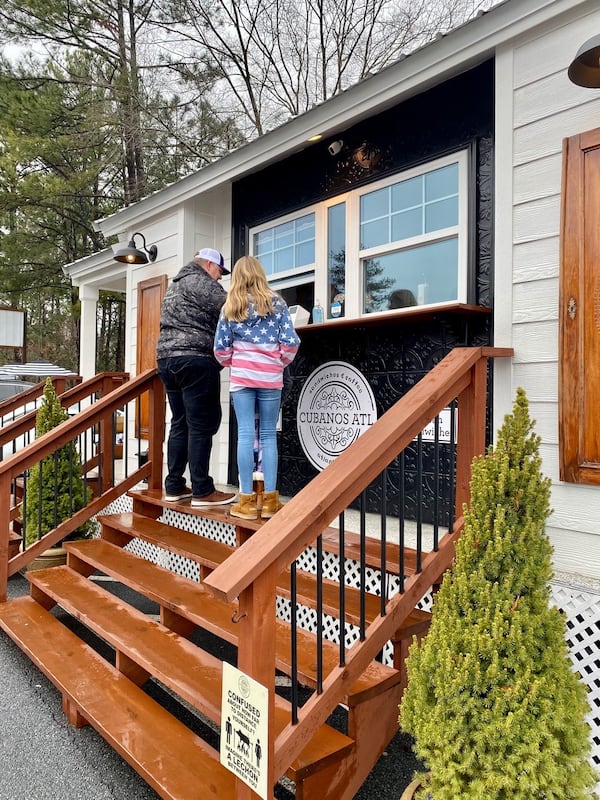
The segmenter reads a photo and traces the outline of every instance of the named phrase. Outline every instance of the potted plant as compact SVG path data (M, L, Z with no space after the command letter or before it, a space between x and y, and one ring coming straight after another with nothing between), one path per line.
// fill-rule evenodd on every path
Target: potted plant
M446 574L434 602L431 628L422 643L413 642L407 662L408 686L400 705L400 726L413 737L415 751L428 769L403 796L441 800L591 800L598 777L590 764L590 730L586 720L588 709L585 687L573 670L565 639L565 624L559 610L550 603L551 545L546 533L546 521L550 511L550 480L542 476L538 436L534 435L525 392L518 388L512 414L506 416L495 447L473 461L470 507L464 509L464 531L457 545L454 567Z
M74 442L69 442L30 469L27 484L25 519L25 543L29 546L85 505L89 498L89 490L84 485L80 455ZM62 407L51 380L47 378L42 400L36 415L36 437L43 435L67 419L69 414ZM29 567L50 566L64 560L65 553L61 546L47 550L40 560L36 559ZM84 538L91 533L91 523L87 522L66 538Z

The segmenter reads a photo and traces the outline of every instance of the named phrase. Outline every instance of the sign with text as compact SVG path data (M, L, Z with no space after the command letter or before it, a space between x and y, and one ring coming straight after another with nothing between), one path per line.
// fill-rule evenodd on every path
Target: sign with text
M247 785L264 800L268 800L267 770L268 707L268 689L225 661L223 665L220 758L221 763Z
M25 344L25 312L21 310L13 308L0 308L0 347L15 348L23 348Z
M438 443L451 443L451 409L448 407L441 410L437 418L438 422ZM435 441L435 420L432 420L423 430L421 435L423 441ZM457 440L458 420L458 409L454 408L454 425L453 429L454 437L454 445Z
M321 471L327 466L377 420L376 404L373 392L367 380L361 372L348 363L335 361L323 364L309 376L301 391L297 409L297 428L301 445L305 454L314 467Z

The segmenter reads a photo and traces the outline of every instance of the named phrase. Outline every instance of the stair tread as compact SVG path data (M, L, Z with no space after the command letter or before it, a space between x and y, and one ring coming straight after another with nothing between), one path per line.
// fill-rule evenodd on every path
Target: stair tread
M232 795L236 778L219 761L219 753L187 728L29 596L12 599L0 606L0 625L56 687L77 706L80 713L103 737L162 797L177 800L201 796L219 799Z
M98 518L102 524L116 529L128 536L137 536L158 546L212 568L218 566L235 548L201 535L178 529L170 525L134 512L105 515ZM315 608L315 597L316 575L297 569L297 602ZM361 599L360 590L346 585L344 598L346 621L357 626L361 623ZM323 578L323 611L331 616L338 617L340 608L339 586L336 582ZM381 602L377 595L365 593L365 622L370 623L380 614ZM288 571L279 577L277 586L281 596L290 599L290 576Z
M230 506L210 508L203 507L193 508L188 501L166 502L160 490L137 489L128 491L129 496L157 507L169 508L185 513L204 517L253 531L258 530L268 520L243 520L230 516ZM365 546L365 564L375 569L381 569L381 541L374 537L366 537ZM358 561L360 557L360 534L345 530L345 553L347 558ZM392 542L386 542L386 572L398 575L400 550L399 545ZM327 527L322 534L323 550L333 554L339 554L339 530L334 527ZM416 568L416 550L404 546L404 572L406 577L414 573Z
M66 566L61 566L26 574L31 584L49 596L70 614L193 706L215 722L220 724L222 692L222 661L105 590ZM292 765L288 774L293 778L326 765L337 755L343 756L353 745L353 741L333 728L323 724L317 731L307 746ZM290 722L290 703L276 694L274 721L277 734Z
M234 551L233 547L209 538L185 531L168 524L134 512L123 512L125 513L103 515L98 518L100 523L131 536L137 536L149 542L165 548L174 553L191 559L213 569L220 564Z
M227 604L217 599L199 583L190 580L100 539L89 539L64 543L67 551L99 570L113 577L149 598L163 607L175 612L202 628L224 639L237 646L237 627L232 618L238 604ZM376 691L382 691L397 683L399 679L397 670L374 661L351 688L346 699L349 704L356 704L366 699ZM313 687L316 682L315 636L299 628L298 633L298 669L300 680ZM290 623L277 619L276 624L276 638L277 668L286 674L290 674ZM326 674L338 664L339 650L337 644L325 640L323 644L323 669ZM406 625L415 625L413 615Z
M192 507L190 499L186 499L174 502L165 501L162 490L144 489L130 489L128 495L134 499L158 507L174 509L185 513L219 521L234 526L254 531L259 529L267 520L241 520L230 515L231 505Z

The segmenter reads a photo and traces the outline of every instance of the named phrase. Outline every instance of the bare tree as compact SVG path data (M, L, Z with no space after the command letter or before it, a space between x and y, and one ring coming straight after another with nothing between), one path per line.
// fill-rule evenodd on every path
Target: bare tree
M207 74L215 76L212 91L213 105L238 122L248 139L261 134L292 116L296 116L396 60L402 55L492 5L494 0L349 0L157 0L153 13L154 21L171 34L164 58L190 87L205 81Z

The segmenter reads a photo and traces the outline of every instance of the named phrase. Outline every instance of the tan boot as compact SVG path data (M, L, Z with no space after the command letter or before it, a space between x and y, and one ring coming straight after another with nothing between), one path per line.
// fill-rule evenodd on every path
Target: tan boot
M258 520L257 499L256 493L248 494L239 493L239 502L231 506L230 515L236 517L249 520Z
M283 508L283 504L279 502L279 494L277 490L272 492L265 492L263 495L263 500L260 514L262 519L267 519L272 517L279 510Z
M262 505L264 489L264 478L263 473L258 471L253 473L253 492L256 492L257 498L257 507L260 512Z

